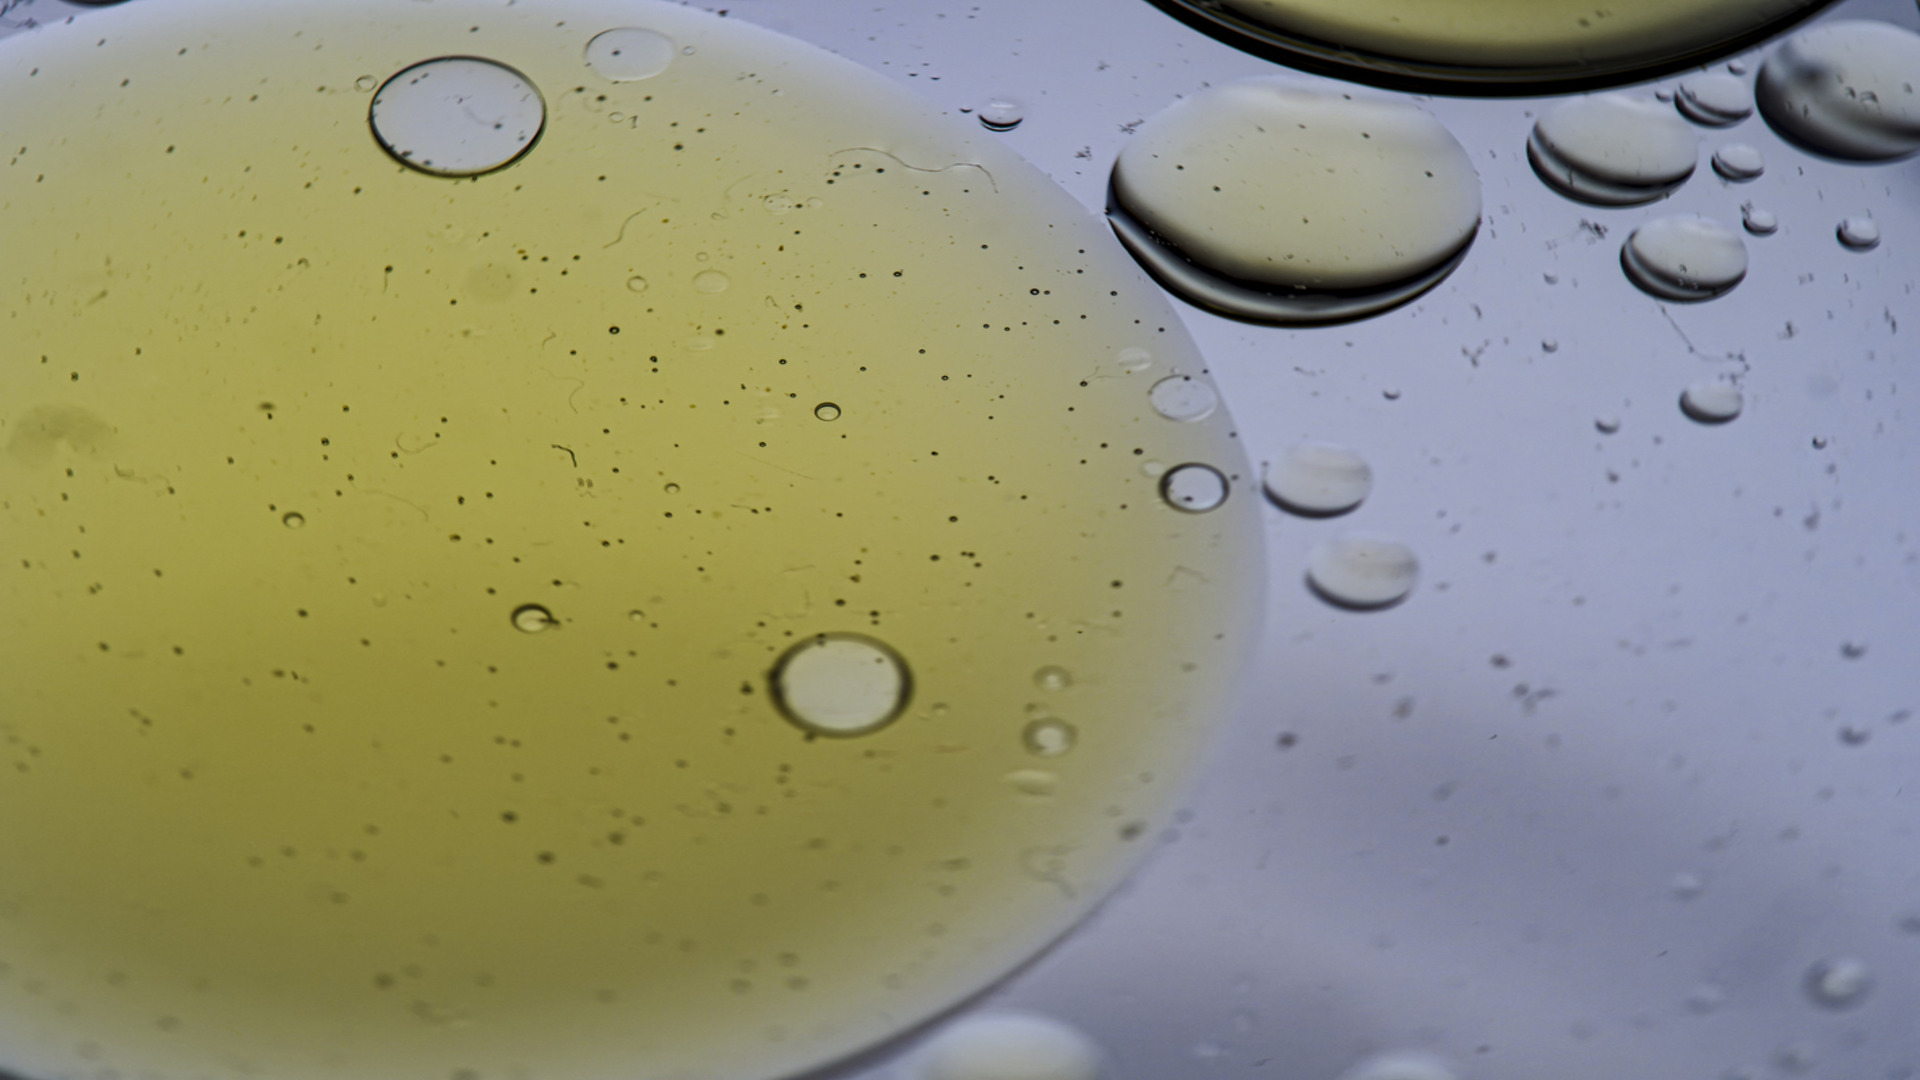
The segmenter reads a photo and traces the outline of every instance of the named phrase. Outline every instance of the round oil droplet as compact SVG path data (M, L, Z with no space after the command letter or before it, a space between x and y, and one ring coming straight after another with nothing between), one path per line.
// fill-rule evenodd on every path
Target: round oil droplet
M835 736L865 735L888 724L903 712L911 694L911 682L906 662L884 643L860 635L838 633L817 635L791 648L778 662L770 678L775 703L789 720L811 733Z
M935 1036L917 1055L911 1074L914 1080L1097 1080L1102 1069L1100 1048L1081 1030L1049 1017L1028 1013L1010 1012L963 1017Z
M813 410L817 419L830 422L838 419L842 414L842 409L834 402L820 402Z
M1150 405L1162 416L1171 420L1189 422L1202 420L1213 414L1219 403L1218 393L1206 382L1188 375L1175 375L1161 380L1153 385L1149 392Z
M1861 216L1845 218L1836 228L1836 236L1842 245L1855 251L1866 251L1877 247L1880 241L1880 230L1873 218Z
M978 110L977 116L981 124L989 130L1002 132L1011 130L1021 124L1025 118L1025 107L1020 103L1010 98L1001 97L990 100Z
M1039 669L1034 673L1033 682L1036 687L1051 693L1057 693L1070 688L1073 682L1071 673L1064 667L1049 665Z
M1316 546L1308 556L1307 578L1317 595L1337 606L1360 610L1378 609L1393 605L1406 597L1416 585L1419 562L1409 547L1395 540L1374 536L1346 535Z
M654 30L632 27L609 29L593 37L585 48L585 62L597 75L614 82L636 81L655 77L668 69L677 53L673 40Z
M1690 418L1704 424L1719 424L1728 422L1738 417L1744 406L1744 396L1737 386L1725 380L1703 380L1688 386L1680 396L1680 408Z
M1871 970L1864 961L1851 957L1836 957L1819 961L1810 967L1804 978L1804 986L1809 996L1816 1004L1829 1009L1839 1010L1851 1008L1861 1003L1873 988L1874 980Z
M696 273L692 280L692 285L697 292L710 295L716 295L726 291L730 284L730 279L724 272L710 269Z
M1439 282L1463 259L1481 220L1479 180L1462 146L1435 118L1409 104L1306 90L1278 78L1255 78L1204 91L1149 118L1118 157L1110 180L1109 217L1119 238L1150 273L1187 301L1236 317L1271 323L1312 323L1364 317L1406 302Z
M511 165L534 147L545 124L545 103L527 76L503 64L485 58L454 56L428 60L405 69L389 78L374 95L369 111L369 121L378 144L403 165L428 174L445 177L474 177Z
M1753 111L1752 97L1744 81L1736 76L1724 73L1710 73L1689 78L1681 82L1675 100L1678 111L1696 123L1712 127L1729 126L1747 118Z
M517 629L526 633L539 633L558 625L550 610L540 604L522 604L511 612L511 623Z
M1364 1059L1340 1074L1339 1080L1458 1080L1457 1075L1444 1060L1428 1054L1409 1051L1396 1051L1377 1055Z
M1071 724L1057 718L1043 717L1027 724L1022 733L1023 744L1030 753L1042 757L1055 757L1063 755L1073 748L1077 740L1077 731Z
M1369 495L1373 476L1369 464L1356 452L1346 447L1328 443L1304 443L1291 448L1267 469L1263 483L1264 490L1270 500L1285 510L1304 516L1323 517L1345 513L1357 507Z
M1677 215L1654 220L1634 230L1622 247L1621 262L1628 278L1643 290L1662 299L1678 301L1703 301L1726 293L1742 280L1748 267L1745 246L1737 233L1719 222L1695 215Z
M1765 166L1764 157L1756 147L1745 143L1733 143L1720 147L1712 156L1712 166L1717 174L1730 181L1739 182L1751 181L1763 174Z
M1222 505L1228 497L1229 485L1226 477L1210 465L1190 463L1171 468L1161 479L1160 490L1163 500L1176 509L1194 513L1210 511Z
M1916 92L1915 72L1920 72L1920 34L1885 22L1838 19L1796 33L1783 42L1763 64L1756 83L1756 95L1763 117L1781 135L1818 153L1849 160L1878 161L1904 157L1920 149L1920 93Z
M1779 226L1777 215L1770 211L1749 205L1743 208L1742 215L1743 227L1751 234L1758 236L1770 235L1776 232Z
M626 287L629 291L637 293L645 292L649 286L648 280L641 276L635 275L627 278L626 283Z
M1615 414L1603 414L1595 419L1594 424L1596 430L1603 434L1613 434L1619 432L1621 425L1621 419Z
M303 527L306 523L306 519L303 514L296 512L286 512L282 518L282 522L285 527L291 529L298 529Z
M1698 154L1697 135L1672 111L1628 94L1612 93L1576 98L1554 106L1537 121L1528 140L1528 159L1539 178L1567 197L1598 205L1635 205L1663 198L1679 188L1694 172Z

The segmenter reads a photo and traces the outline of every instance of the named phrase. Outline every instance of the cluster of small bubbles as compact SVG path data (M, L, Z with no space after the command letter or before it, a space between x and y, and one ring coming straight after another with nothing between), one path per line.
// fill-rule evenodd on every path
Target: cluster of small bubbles
M1757 148L1748 143L1729 143L1717 149L1711 160L1714 171L1725 179L1735 182L1746 182L1758 178L1764 171L1765 165L1763 156Z
M980 123L989 130L1002 132L1011 130L1020 125L1025 118L1025 107L1020 103L1010 98L996 97L981 106L977 114Z
M1229 485L1226 477L1211 466L1198 463L1188 463L1171 468L1161 478L1159 488L1163 500L1175 509L1192 513L1206 512L1217 508L1225 502L1229 493Z
M1175 375L1159 380L1149 390L1149 402L1160 415L1171 420L1189 422L1205 419L1215 411L1219 402L1218 394L1208 382L1186 375Z
M1305 516L1321 517L1337 515L1354 509L1370 494L1372 479L1372 468L1358 453L1344 446L1326 443L1304 443L1291 448L1266 470L1262 486L1268 498L1283 509Z
M646 291L649 284L645 278L638 275L634 275L629 277L626 281L626 286L631 292L640 293Z
M1722 295L1736 286L1745 277L1748 262L1745 247L1738 234L1720 222L1696 215L1682 214L1657 219L1635 229L1622 246L1621 263L1628 278L1642 290L1662 299L1678 301L1701 301Z
M1753 111L1752 98L1743 79L1724 73L1709 73L1681 81L1675 101L1678 111L1694 122L1711 127L1729 126L1747 118Z
M1695 899L1704 893L1706 886L1705 880L1698 874L1690 872L1682 872L1675 875L1669 883L1669 891L1677 899L1685 901Z
M1744 228L1751 234L1758 236L1770 235L1777 231L1779 224L1777 216L1771 211L1748 204L1742 208L1742 219Z
M628 27L612 29L600 33L589 41L585 49L585 62L595 73L613 82L637 81L659 75L671 65L675 55L675 43L666 36L650 29Z
M887 645L859 634L833 633L816 635L792 647L779 659L771 676L772 697L777 707L791 722L814 735L849 736L868 734L890 723L904 711L911 693L911 681L905 661Z
M304 527L306 519L302 513L290 511L282 515L282 522L285 527L291 529L298 529Z
M1049 665L1039 668L1033 675L1033 682L1035 686L1047 692L1056 693L1068 689L1072 684L1072 676L1068 670L1059 666Z
M1528 158L1538 177L1568 198L1599 205L1634 205L1661 199L1679 188L1694 172L1698 154L1697 136L1672 111L1624 94L1612 93L1571 99L1553 107L1536 122L1528 141Z
M1557 352L1559 344L1556 338L1546 338L1541 341L1542 351L1549 354Z
M1411 549L1401 542L1387 538L1352 534L1341 536L1317 546L1308 555L1307 579L1314 592L1336 606L1358 610L1370 610L1388 607L1404 599L1414 588L1418 575L1418 561Z
M707 294L718 294L725 291L730 286L730 278L722 271L709 269L701 271L695 274L692 280L692 285L696 291Z
M1816 152L1850 160L1874 161L1893 160L1920 150L1920 93L1916 93L1914 72L1920 71L1920 34L1884 22L1836 20L1796 33L1779 46L1762 66L1755 89L1763 117L1778 133Z
M817 404L813 411L817 419L830 422L838 419L842 414L842 410L836 403L828 401Z
M1613 414L1604 414L1595 418L1594 423L1596 430L1603 434L1613 434L1619 431L1621 424L1620 416Z
M1841 244L1851 250L1864 251L1877 247L1880 241L1880 230L1874 219L1864 216L1853 216L1842 220L1836 229L1836 235Z
M522 73L490 59L454 56L427 60L405 69L386 80L373 97L368 116L376 141L396 160L410 168L436 176L458 178L477 176L509 166L532 148L544 127L545 104L537 89Z
M550 610L540 604L522 604L511 612L511 624L517 629L526 633L539 633L558 625Z
M1022 733L1022 743L1030 753L1040 757L1058 757L1070 751L1077 742L1077 730L1068 722L1052 717L1043 717L1027 723Z
M1744 397L1738 386L1724 379L1698 381L1688 386L1680 396L1680 408L1689 418L1704 424L1722 424L1737 418L1744 407Z
M1812 965L1806 973L1803 984L1810 998L1817 1004L1829 1009L1840 1010L1858 1005L1872 989L1874 981L1871 971L1864 961L1851 957L1838 957L1821 960Z
M1340 1074L1339 1080L1457 1080L1457 1075L1445 1061L1429 1054L1404 1051L1397 1051L1372 1056L1356 1064Z
M1684 1005L1689 1012L1702 1015L1716 1011L1725 1004L1727 997L1725 989L1717 983L1703 982L1690 989L1685 996Z
M1097 1080L1101 1072L1102 1055L1098 1045L1077 1028L1046 1016L1023 1012L1006 1012L963 1017L932 1038L914 1057L911 1080Z

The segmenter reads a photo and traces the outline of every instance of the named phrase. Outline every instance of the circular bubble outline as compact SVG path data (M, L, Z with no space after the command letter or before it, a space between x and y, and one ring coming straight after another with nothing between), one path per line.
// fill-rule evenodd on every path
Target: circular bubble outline
M549 110L546 98L534 80L515 67L490 57L467 54L448 54L419 61L396 72L383 81L373 91L367 108L367 123L370 135L383 152L394 161L414 171L439 178L456 180L473 179L507 169L525 158L540 142L546 132ZM448 170L430 167L405 157L382 136L376 117L381 98L389 86L413 72L448 61L470 61L498 68L517 78L533 95L540 107L540 120L527 142L508 158L478 170Z
M914 694L915 682L912 670L902 655L887 643L867 635L845 631L828 631L810 635L783 651L765 674L770 699L781 716L810 737L839 738L856 738L871 734L892 724L906 712ZM792 660L809 650L821 647L832 641L852 642L872 649L886 657L900 675L900 688L892 708L879 719L857 728L830 728L819 726L807 720L786 700L781 681L781 674Z

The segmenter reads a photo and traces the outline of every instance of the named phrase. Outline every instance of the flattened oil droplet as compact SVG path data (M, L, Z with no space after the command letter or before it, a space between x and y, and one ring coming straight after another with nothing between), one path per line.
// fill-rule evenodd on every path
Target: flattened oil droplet
M1697 1015L1705 1015L1719 1010L1727 1001L1727 992L1721 985L1711 982L1704 982L1695 986L1688 991L1684 999L1685 1009Z
M842 409L834 402L821 402L815 406L813 411L817 419L830 422L838 419L842 414Z
M1061 692L1071 687L1073 680L1070 672L1066 668L1050 665L1038 669L1034 674L1033 681L1038 688L1053 693Z
M963 1017L935 1036L916 1057L912 1080L1097 1080L1101 1070L1100 1048L1079 1029L1052 1018L1030 1013L1010 1012Z
M1603 434L1613 434L1619 432L1621 425L1621 419L1615 414L1603 414L1595 419L1594 424L1596 430Z
M1217 470L1205 464L1191 463L1174 467L1161 477L1160 490L1163 500L1176 509L1187 512L1198 513L1214 510L1225 502L1229 493L1229 485L1226 477Z
M1804 986L1809 996L1816 1004L1829 1009L1839 1010L1851 1008L1861 1003L1872 989L1874 980L1871 970L1864 961L1851 957L1836 957L1819 961L1810 967L1804 978Z
M1779 224L1777 216L1773 212L1749 205L1743 207L1742 214L1743 227L1751 234L1758 236L1772 235L1778 230Z
M525 633L539 633L558 625L549 609L541 605L529 603L515 608L511 614L512 626Z
M1763 63L1755 88L1762 116L1779 134L1817 153L1850 160L1877 161L1900 158L1920 150L1920 93L1916 92L1915 72L1920 72L1920 34L1885 22L1854 20L1829 21L1790 36Z
M1696 899L1704 893L1706 888L1705 880L1698 874L1691 872L1679 872L1671 879L1668 886L1670 894L1676 899L1686 901Z
M628 277L626 281L627 290L637 293L645 292L649 285L648 281L643 277L638 275Z
M1418 578L1418 561L1410 548L1398 541L1382 537L1349 534L1317 546L1309 553L1307 571L1308 582L1318 595L1337 606L1360 610L1371 610L1390 606L1405 598L1412 590Z
M1025 107L1019 102L1010 98L998 97L990 100L978 110L977 117L982 125L992 131L1008 131L1020 125L1025 118L1026 112Z
M1115 364L1124 372L1132 374L1144 371L1153 365L1153 355L1149 350L1135 346L1120 348L1115 357Z
M373 96L368 116L377 142L398 162L418 171L441 177L472 177L509 166L533 148L545 124L545 103L532 82L519 72L499 62L483 58L454 56L424 61L403 70L388 79Z
M1339 1080L1457 1080L1456 1074L1443 1060L1428 1054L1406 1051L1397 1051L1374 1056L1361 1061L1341 1074Z
M1730 181L1739 182L1751 181L1763 174L1765 166L1763 155L1756 147L1745 143L1732 143L1720 147L1712 157L1712 166L1717 174Z
M1042 757L1057 757L1069 752L1077 741L1077 730L1066 721L1051 717L1042 717L1027 724L1022 733L1023 744L1030 753Z
M695 274L692 280L693 287L698 292L711 295L716 295L727 290L731 281L725 273L717 270L705 270Z
M1566 197L1598 205L1635 205L1661 199L1679 188L1695 171L1698 153L1698 137L1673 111L1621 92L1572 99L1553 107L1536 122L1528 141L1528 158L1537 176Z
M1303 516L1322 517L1342 514L1358 506L1369 495L1373 476L1370 466L1358 453L1346 447L1328 443L1304 443L1291 448L1267 469L1263 486L1268 497L1281 508Z
M613 82L635 81L654 77L665 71L671 64L676 54L675 43L665 35L649 29L628 27L606 30L590 40L585 49L585 61L596 74Z
M1304 90L1282 79L1257 78L1208 90L1175 104L1146 121L1119 156L1110 179L1109 218L1121 241L1152 275L1189 301L1238 318L1274 323L1317 323L1364 317L1406 302L1436 284L1463 259L1481 221L1479 181L1463 148L1435 118L1409 104Z
M1880 241L1880 230L1873 218L1861 216L1845 218L1836 228L1836 236L1842 245L1855 251L1866 251L1877 247Z
M1634 230L1622 247L1621 264L1631 282L1654 296L1673 301L1702 301L1721 295L1738 285L1747 271L1747 255L1741 236L1720 222L1696 215L1675 215L1654 220Z
M282 516L282 522L285 527L291 529L298 529L304 527L306 519L302 513L289 511Z
M355 81L355 88L362 92L369 92L375 89L379 84L379 80L371 75L361 75Z
M1059 783L1059 777L1050 771L1035 769L1021 769L1009 772L1003 778L1003 782L1010 788L1019 794L1036 797L1048 797L1056 793Z
M1703 380L1688 386L1680 397L1680 408L1690 418L1704 424L1719 424L1728 422L1738 417L1744 406L1743 394L1737 386L1725 380Z
M858 634L832 633L815 635L790 649L777 663L770 679L775 704L790 721L811 733L835 736L865 735L890 723L905 709L911 694L911 679L906 662L885 643Z
M1753 110L1752 98L1744 81L1735 75L1724 73L1710 73L1691 77L1681 82L1675 100L1678 111L1694 122L1708 126L1729 126L1745 119Z
M1211 385L1204 381L1187 375L1175 375L1161 380L1153 385L1149 392L1150 405L1162 416L1171 420L1189 422L1202 420L1213 414L1219 403L1218 395Z

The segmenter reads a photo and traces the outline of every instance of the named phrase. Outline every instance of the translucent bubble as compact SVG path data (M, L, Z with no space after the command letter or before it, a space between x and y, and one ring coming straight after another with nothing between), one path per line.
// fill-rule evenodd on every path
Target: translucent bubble
M1152 366L1153 357L1151 352L1143 348L1130 346L1119 349L1114 361L1121 370L1130 374L1141 372Z
M1175 421L1200 421L1215 412L1219 402L1218 393L1206 382L1188 375L1174 375L1156 382L1149 391L1149 403L1162 416Z
M282 520L284 526L290 529L298 529L304 527L306 520L303 514L296 512L288 512L283 515Z
M1597 431L1604 434L1612 434L1618 432L1621 426L1621 420L1616 414L1603 414L1595 419L1594 424Z
M1546 338L1541 341L1541 347L1543 352L1551 354L1557 352L1559 345L1556 338Z
M1814 1002L1826 1008L1838 1010L1850 1008L1861 1003L1874 986L1873 974L1864 961L1851 957L1836 957L1822 960L1811 966L1805 975L1804 984L1807 993Z
M997 131L1008 131L1018 126L1025 119L1025 109L1022 104L1012 99L1003 97L990 100L980 108L977 115L981 124L990 130Z
M1778 133L1816 152L1851 160L1891 160L1920 150L1920 94L1916 93L1914 72L1920 71L1920 34L1884 22L1841 20L1826 22L1792 35L1763 63L1755 88L1762 116Z
M1059 777L1052 772L1035 769L1013 770L1003 776L1003 783L1016 792L1025 795L1037 797L1051 796L1058 790Z
M916 1057L913 1080L1097 1080L1101 1071L1101 1050L1085 1033L1060 1021L1032 1013L1008 1012L962 1017L935 1036Z
M518 630L528 633L540 633L552 627L557 627L558 623L547 608L538 604L524 604L514 609L511 614L512 625Z
M1324 599L1338 606L1360 610L1383 608L1397 603L1412 591L1418 576L1418 561L1409 547L1395 540L1375 536L1345 535L1315 547L1308 556L1307 577L1314 591Z
M362 92L370 92L378 86L379 80L375 77L371 75L362 75L355 79L355 88Z
M1059 692L1068 689L1073 681L1070 671L1062 667L1050 665L1039 669L1034 673L1033 682L1038 688L1050 692Z
M1367 462L1355 451L1340 445L1324 443L1304 443L1291 448L1267 469L1263 484L1266 495L1282 508L1304 516L1331 516L1347 512L1358 506L1370 492L1373 472Z
M1748 205L1743 208L1743 226L1751 234L1758 236L1770 235L1777 231L1779 224L1777 216L1771 211Z
M1633 205L1653 201L1671 194L1695 171L1698 153L1697 136L1678 116L1652 102L1618 93L1571 99L1553 107L1536 122L1528 142L1529 161L1540 178L1564 196L1599 205Z
M602 32L590 40L585 49L585 62L597 75L615 82L642 80L659 75L670 66L676 54L674 42L668 37L653 30L629 27L612 29Z
M1341 1074L1339 1080L1457 1080L1457 1075L1446 1062L1434 1056L1418 1052L1398 1051L1373 1056L1356 1064Z
M814 409L814 416L823 421L835 421L842 415L842 409L834 402L820 402Z
M1703 1015L1717 1011L1725 1004L1727 997L1726 990L1717 983L1705 982L1695 986L1688 991L1684 999L1684 1005L1688 1011L1696 1014Z
M640 293L646 291L649 286L648 281L643 277L636 275L628 278L626 282L626 286L631 292Z
M1077 730L1065 721L1050 717L1044 717L1028 723L1022 733L1023 744L1030 753L1042 757L1056 757L1071 751L1077 740Z
M1149 118L1118 157L1111 178L1108 219L1129 251L1164 284L1190 302L1237 317L1269 323L1317 323L1364 317L1406 302L1436 284L1460 263L1479 226L1480 184L1464 149L1438 121L1410 104L1307 91L1281 79L1257 78L1203 91Z
M821 633L796 645L780 658L772 674L771 685L775 704L789 720L811 733L834 736L865 735L895 720L907 706L912 684L905 661L884 643L858 634Z
M1669 891L1677 900L1694 900L1704 893L1706 886L1705 880L1698 874L1690 872L1682 872L1675 875L1669 883Z
M532 149L544 129L545 103L531 81L519 72L495 61L474 57L444 57L418 63L390 77L373 96L368 117L376 140L399 162L421 172L444 177L471 177L491 172L510 165Z
M1689 78L1681 82L1675 100L1678 111L1694 122L1708 126L1727 126L1743 120L1753 112L1752 97L1744 81L1736 76L1724 73L1710 73Z
M1680 407L1688 417L1702 423L1711 424L1725 423L1739 416L1743 408L1744 400L1742 393L1736 385L1724 380L1703 380L1688 386L1680 397Z
M1836 236L1843 245L1850 249L1860 251L1870 250L1878 246L1880 239L1880 230L1873 218L1861 216L1845 218L1837 227Z
M1677 215L1657 219L1634 230L1622 247L1621 264L1629 279L1643 290L1664 300L1699 301L1719 296L1732 289L1745 277L1748 256L1739 234L1719 222L1695 215Z
M1159 487L1163 500L1176 509L1196 513L1214 510L1225 502L1229 493L1228 480L1219 471L1205 464L1189 463L1172 468L1162 476Z
M695 274L692 280L693 287L696 291L707 294L718 294L723 292L730 286L730 278L724 273L717 270L706 270Z
M1738 182L1750 181L1762 175L1765 165L1763 156L1757 148L1745 143L1732 143L1721 147L1713 154L1712 165L1716 173L1728 180Z

